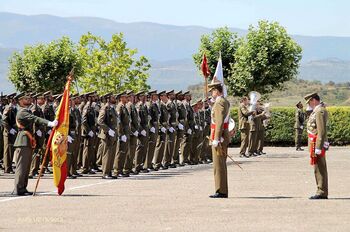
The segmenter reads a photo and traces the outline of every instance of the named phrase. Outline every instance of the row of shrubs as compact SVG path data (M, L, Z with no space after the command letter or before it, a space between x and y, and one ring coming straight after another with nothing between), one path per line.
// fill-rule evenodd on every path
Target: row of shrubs
M289 107L276 107L271 109L272 115L268 126L266 130L265 143L272 145L287 146L294 145L295 137L295 131L294 127L295 119L295 108ZM328 128L328 138L329 142L333 145L345 145L350 144L350 107L327 107L329 115ZM238 108L234 107L231 111L231 116L235 121L238 126ZM236 134L232 140L232 145L236 145L240 144L240 134L238 130ZM306 145L307 143L307 133L304 128L303 137L303 144Z

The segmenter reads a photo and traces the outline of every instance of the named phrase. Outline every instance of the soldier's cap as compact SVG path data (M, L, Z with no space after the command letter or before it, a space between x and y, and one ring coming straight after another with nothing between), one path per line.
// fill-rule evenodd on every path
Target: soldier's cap
M208 90L209 92L218 87L222 85L222 83L218 80L215 78L214 77L210 84L208 84Z
M208 98L203 98L202 101L206 103L207 101L208 103Z
M152 90L148 92L148 95L156 95L157 94L157 90Z
M194 107L197 105L197 101L196 103L192 103L191 106Z
M167 92L168 96L170 94L174 94L175 93L174 90L171 90Z
M304 97L304 98L307 104L311 99L312 99L316 97L318 97L318 93L312 93L307 95Z
M79 97L79 93L75 93L77 94L73 94L72 97L76 97L74 98Z
M296 108L297 107L303 103L300 101L296 104Z
M128 96L133 95L134 95L134 94L133 90L127 90L126 93Z
M140 91L135 94L136 96L145 95L145 91L141 91L143 90Z
M57 97L56 95L55 100L60 100L63 95L64 94L57 94Z
M101 98L105 98L105 99L113 95L112 94L110 91L109 93L107 93L101 96Z
M165 90L158 93L159 96L166 95L166 91Z
M127 96L127 95L126 91L124 91L119 93L115 96L118 97Z
M177 92L176 91L175 95L182 95L182 90L181 90Z
M30 97L30 94L22 92L22 93L17 94L14 98L14 99L19 100L20 100L25 97Z
M199 99L196 103L198 104L203 103L202 99Z
M7 95L8 100L9 99L13 99L16 95L16 93L12 93L12 94Z
M55 100L59 95L60 94L56 94L51 96L54 98Z
M35 98L44 98L44 94L42 93L38 93L33 96Z
M182 94L184 95L190 95L190 91L187 91Z
M85 95L86 97L95 95L98 93L95 91L90 91L92 92L85 93Z
M43 93L44 97L52 95L52 91L48 91Z

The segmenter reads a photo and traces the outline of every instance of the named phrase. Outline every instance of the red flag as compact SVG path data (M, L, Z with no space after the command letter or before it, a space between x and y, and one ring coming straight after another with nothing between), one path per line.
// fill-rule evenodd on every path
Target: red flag
M207 78L208 78L208 75L209 77L211 73L210 72L207 61L206 55L204 53L203 58L203 60L201 65L201 69L204 77Z
M52 132L53 136L52 137L51 145L50 149L52 157L53 175L54 183L58 190L58 194L61 195L65 189L64 184L67 177L67 141L69 125L69 90L70 86L71 78L69 78L66 84L65 88L60 104L56 113L56 120L58 121L58 125L54 129Z

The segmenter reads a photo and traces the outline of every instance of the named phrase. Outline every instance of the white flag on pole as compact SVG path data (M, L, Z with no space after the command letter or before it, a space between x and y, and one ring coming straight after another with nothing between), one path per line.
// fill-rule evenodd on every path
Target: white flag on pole
M226 97L227 95L227 91L226 87L224 83L223 72L222 66L221 51L219 57L219 58L215 72L213 79L217 79L218 80L222 83L223 87L223 96Z

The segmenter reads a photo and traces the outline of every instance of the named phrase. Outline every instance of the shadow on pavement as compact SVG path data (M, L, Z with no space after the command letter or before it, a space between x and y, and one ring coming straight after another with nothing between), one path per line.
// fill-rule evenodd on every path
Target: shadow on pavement
M293 199L296 197L280 196L262 196L258 197L231 197L237 199L237 198L242 199L251 199L264 200L268 200L283 199Z

